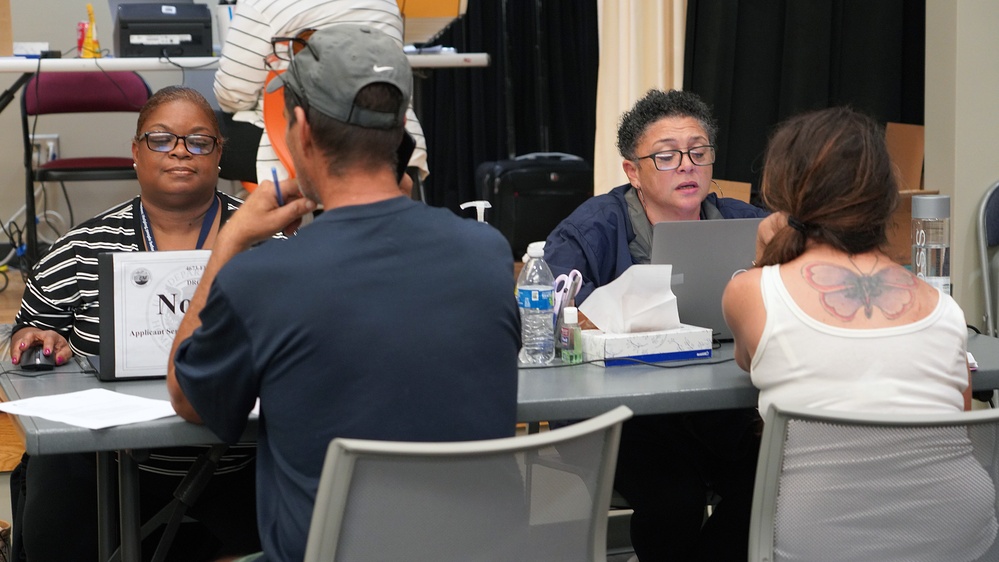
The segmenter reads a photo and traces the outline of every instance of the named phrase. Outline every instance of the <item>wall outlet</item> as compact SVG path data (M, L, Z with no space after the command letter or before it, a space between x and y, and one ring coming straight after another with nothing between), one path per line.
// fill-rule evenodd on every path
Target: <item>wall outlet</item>
M62 156L61 154L58 134L36 134L30 136L32 144L32 167L37 168L40 164L49 162Z

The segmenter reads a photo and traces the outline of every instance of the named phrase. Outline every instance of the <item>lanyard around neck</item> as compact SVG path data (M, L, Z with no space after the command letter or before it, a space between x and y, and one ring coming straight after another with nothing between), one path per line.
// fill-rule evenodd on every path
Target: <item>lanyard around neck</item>
M218 195L213 197L212 204L204 217L197 244L195 249L202 249L214 223L214 220L220 205ZM157 251L157 247L147 214L140 198L140 221L147 250L152 251Z

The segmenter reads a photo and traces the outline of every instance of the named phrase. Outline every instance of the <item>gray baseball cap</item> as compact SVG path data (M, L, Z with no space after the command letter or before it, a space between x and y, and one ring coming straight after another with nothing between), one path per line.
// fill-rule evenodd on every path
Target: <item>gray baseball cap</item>
M308 46L297 53L286 71L275 78L267 85L267 92L273 92L286 85L304 101L325 115L343 122L363 127L387 129L402 125L412 92L412 75L409 62L400 45L386 34L370 27L350 24L338 24L315 31L308 40ZM403 102L397 111L389 113L360 108L353 104L360 89L372 83L388 83L402 91Z

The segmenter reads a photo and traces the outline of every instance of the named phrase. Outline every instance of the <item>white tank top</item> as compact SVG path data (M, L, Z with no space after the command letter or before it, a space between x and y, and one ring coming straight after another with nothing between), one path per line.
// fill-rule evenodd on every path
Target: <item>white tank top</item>
M898 435L882 433L876 438L838 426L811 425L807 433L793 425L786 442L775 532L780 560L812 562L816 551L835 552L836 560L901 562L976 561L991 546L999 530L993 505L995 494L992 480L975 458L965 430L930 428ZM963 410L963 391L967 385L966 348L967 333L963 313L952 298L943 294L933 312L924 319L902 326L862 330L831 327L808 316L791 298L780 277L778 265L763 268L761 288L767 313L765 328L751 366L752 382L760 389L759 408L764 414L771 403L863 412L949 412ZM881 459L890 455L909 468L905 477L884 470Z
M963 409L963 393L967 386L967 330L963 312L950 296L942 295L936 307L929 316L908 325L874 329L849 329L830 326L808 316L792 299L781 279L778 266L767 266L762 271L761 290L767 316L764 330L751 364L751 380L759 390L759 411L764 417L771 403L859 412L899 412L918 413L959 411Z

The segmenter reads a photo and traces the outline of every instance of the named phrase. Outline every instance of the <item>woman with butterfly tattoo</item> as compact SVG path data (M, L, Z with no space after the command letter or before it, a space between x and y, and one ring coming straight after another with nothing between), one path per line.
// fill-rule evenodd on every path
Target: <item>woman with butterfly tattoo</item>
M757 267L733 277L723 296L723 310L735 337L736 360L760 390L759 411L765 413L770 404L859 412L906 413L953 412L971 408L965 315L955 301L896 264L884 251L891 215L898 202L898 187L880 124L848 108L832 108L796 116L780 126L770 140L764 166L762 198L773 213L758 229ZM844 474L842 467L858 468L872 455L911 454L915 447L943 447L960 451L968 437L930 432L918 443L868 445L844 435L831 438L810 457L808 474L794 476L836 487L834 502L819 492L783 498L799 510L787 534L807 543L809 534L803 526L819 517L839 524L822 527L828 543L843 545L842 559L865 559L865 547L886 537L919 543L919 559L969 560L978 558L996 537L997 523L990 504L994 494L963 494L961 489L946 486L955 473L971 474L989 489L992 483L969 453L944 456L937 463L913 463L914 476ZM889 515L850 508L866 493L880 485L888 497L906 498L920 507ZM785 545L793 554L795 539Z

